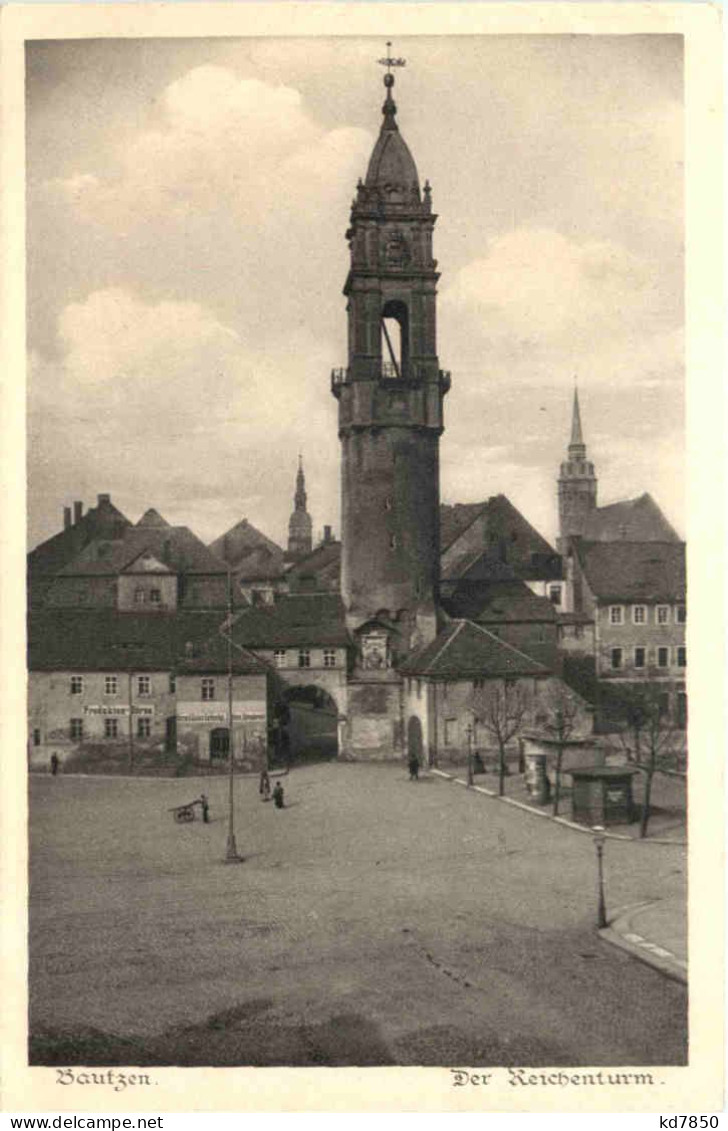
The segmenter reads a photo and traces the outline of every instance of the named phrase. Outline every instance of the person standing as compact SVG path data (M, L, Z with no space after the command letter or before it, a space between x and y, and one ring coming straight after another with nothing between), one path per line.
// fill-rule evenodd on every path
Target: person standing
M53 777L57 775L60 762L57 753L54 751L51 756L50 763L51 773Z
M209 810L209 803L206 795L203 793L201 796L200 801L202 809L202 815L203 823L210 823Z
M409 758L408 767L409 767L410 781L417 781L419 772L419 760L416 754L411 754Z
M284 806L284 791L280 782L277 783L273 791L273 798L276 808L282 809Z
M271 795L270 778L267 770L263 768L260 778L259 792L263 801L269 801Z

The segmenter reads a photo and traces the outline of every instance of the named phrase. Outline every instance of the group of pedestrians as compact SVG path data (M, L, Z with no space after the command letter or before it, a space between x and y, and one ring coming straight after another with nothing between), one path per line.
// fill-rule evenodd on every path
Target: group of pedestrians
M259 791L261 798L264 802L271 801L271 795L276 808L280 809L284 808L284 790L282 785L279 780L273 789L271 794L270 778L267 770L263 768L260 778Z

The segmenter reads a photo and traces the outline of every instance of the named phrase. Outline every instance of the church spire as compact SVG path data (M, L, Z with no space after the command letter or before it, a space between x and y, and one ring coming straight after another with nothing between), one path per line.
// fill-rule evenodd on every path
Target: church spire
M301 454L299 453L294 500L294 508L289 521L289 532L287 557L291 560L296 560L312 552L312 521L307 511L307 495L305 487L305 478Z
M572 416L572 421L571 436L569 446L569 458L586 457L586 447L583 439L578 392L578 388L575 382Z

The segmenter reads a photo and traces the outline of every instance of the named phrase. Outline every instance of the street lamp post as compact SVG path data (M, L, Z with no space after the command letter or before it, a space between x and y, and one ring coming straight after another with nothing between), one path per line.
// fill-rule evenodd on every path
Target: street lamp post
M597 919L598 929L603 929L607 927L607 922L605 900L603 866L603 857L604 847L606 839L605 834L605 830L603 826L598 825L593 827L594 837L594 842L597 854L598 892L598 906Z
M233 617L231 575L228 571L227 588L228 615L226 623L227 658L228 678L228 731L229 765L228 829L225 862L230 863L242 862L237 849L234 827L234 752L233 729L233 663L232 640L232 621Z
M472 745L473 743L473 727L471 723L468 723L466 728L467 748L467 783L468 787L472 787L474 783L473 770Z

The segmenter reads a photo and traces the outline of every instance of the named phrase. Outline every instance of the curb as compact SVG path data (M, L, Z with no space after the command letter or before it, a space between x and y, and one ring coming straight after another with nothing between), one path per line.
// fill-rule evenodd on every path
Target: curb
M482 786L474 785L468 787L467 781L433 767L429 767L428 772L487 796L493 799L534 815L587 835L594 836L593 829L561 817L553 815L514 799L499 795L494 791ZM624 834L612 833L605 831L604 836L608 839L634 843L668 845L686 847L688 843L684 840L675 840L663 838L637 838Z
M633 906L619 913L607 927L597 932L602 940L621 949L636 959L654 968L667 977L684 985L688 985L688 967L686 961L679 958L666 948L658 945L632 929L632 918L662 901L653 901Z

